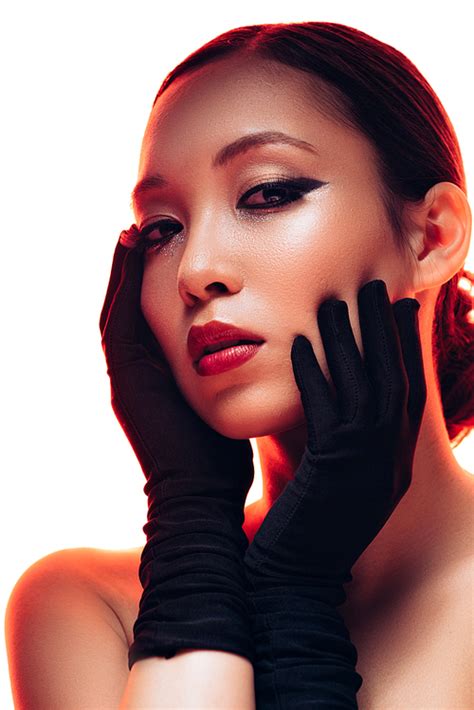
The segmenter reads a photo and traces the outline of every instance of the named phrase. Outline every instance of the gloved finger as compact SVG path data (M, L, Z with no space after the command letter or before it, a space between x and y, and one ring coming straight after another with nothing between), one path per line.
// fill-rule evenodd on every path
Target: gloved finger
M407 298L397 301L393 306L393 311L398 329L405 367L409 382L409 394L407 408L411 426L415 436L417 436L426 402L427 392L419 330L419 321L418 312L421 304L415 299Z
M403 386L406 381L402 353L395 319L385 282L378 279L369 282L360 289L358 295L358 303L361 332L366 362L366 368L373 390L376 395L376 414L378 421L385 415L390 415L396 411L400 393L407 389Z
M310 341L304 335L298 335L293 342L291 352L291 359L294 375L300 394L307 421L308 439L309 450L316 452L321 446L324 433L334 427L338 421L337 407L328 382L315 355Z
M102 336L103 349L110 354L112 347L115 351L122 346L136 344L138 340L138 321L141 311L140 302L143 273L143 251L137 248L127 249L124 257L118 251L118 258L121 262L121 274L119 284L111 301ZM117 249L122 246L118 244Z
M149 325L144 316L141 310L137 322L137 340L142 343L150 358L159 368L163 372L170 375L172 374L172 370L161 345Z
M112 301L119 285L121 278L123 261L128 250L132 245L137 243L138 233L138 229L134 223L128 230L122 230L119 236L114 252L110 276L106 294L101 311L99 322L100 332L102 337Z
M318 323L323 342L329 369L336 391L339 407L341 421L350 422L368 422L373 415L374 402L370 383L352 330L347 303L341 300L328 299L320 307L318 313Z

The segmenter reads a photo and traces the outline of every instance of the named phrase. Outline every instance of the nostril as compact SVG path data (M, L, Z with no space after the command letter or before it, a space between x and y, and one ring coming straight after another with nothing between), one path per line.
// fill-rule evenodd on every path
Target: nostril
M205 290L215 290L220 293L224 293L227 292L227 287L221 282L214 282L205 288L207 289Z

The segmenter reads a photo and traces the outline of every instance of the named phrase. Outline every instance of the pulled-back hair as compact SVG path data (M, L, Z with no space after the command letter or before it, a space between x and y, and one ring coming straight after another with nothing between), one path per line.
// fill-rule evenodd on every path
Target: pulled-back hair
M241 26L222 33L189 55L166 76L155 98L153 105L175 79L210 62L237 52L279 62L312 75L317 101L331 117L361 131L374 145L379 174L381 196L398 248L411 248L407 235L408 224L404 215L405 202L421 203L427 191L438 182L452 182L467 193L463 162L455 131L445 110L431 86L409 59L396 49L355 28L341 24L325 22L299 22ZM474 425L474 327L471 295L474 275L462 267L451 279L442 285L437 296L433 325L433 356L448 434L453 446L458 445Z

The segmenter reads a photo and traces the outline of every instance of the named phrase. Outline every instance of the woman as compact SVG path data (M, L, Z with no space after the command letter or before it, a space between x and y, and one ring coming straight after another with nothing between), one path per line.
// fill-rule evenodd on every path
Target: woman
M470 608L465 588L472 580L471 529L472 477L456 463L449 440L460 440L472 426L472 324L468 321L469 300L458 284L469 247L471 217L460 153L452 125L431 88L411 63L396 50L352 28L330 22L242 27L223 34L187 58L166 78L156 98L143 141L134 207L140 237L149 241L141 291L141 307L148 326L161 347L178 387L194 411L222 435L234 439L257 438L264 482L263 498L245 509L244 531L250 544L301 461L308 437L307 421L288 357L296 334L306 336L328 381L332 376L314 318L318 305L330 296L346 303L358 350L364 350L357 297L362 286L382 278L392 304L409 297L420 302L419 322L427 398L413 459L413 481L389 519L355 563L346 600L339 608L358 654L357 669L364 681L356 697L361 708L469 707L472 660L469 631ZM10 601L7 623L13 687L20 707L115 706L124 698L152 697L154 681L162 687L196 685L196 665L203 681L219 675L224 687L241 684L246 708L251 665L241 656L200 651L142 660L129 671L127 661L142 592L137 576L143 549L122 552L63 551L38 562L21 578ZM215 319L253 330L266 343L246 365L215 376L198 375L190 366L186 342L189 326ZM279 143L238 141L232 148L221 150L244 135L279 131L299 140L298 146L285 136Z

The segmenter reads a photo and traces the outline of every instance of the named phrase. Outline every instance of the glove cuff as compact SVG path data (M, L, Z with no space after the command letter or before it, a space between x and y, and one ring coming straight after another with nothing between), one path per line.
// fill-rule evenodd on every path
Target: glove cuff
M154 509L154 515L143 528L148 538L142 552L139 569L139 576L143 589L138 615L133 628L134 640L129 649L128 663L130 670L136 661L151 656L173 657L177 651L184 649L208 649L232 652L254 661L254 648L251 630L243 557L248 541L239 523L238 509L230 509L232 504L203 497L184 496L162 501Z
M256 703L259 710L272 710L277 707L283 710L299 707L323 707L348 710L358 709L356 694L364 681L355 669L358 656L342 617L332 605L323 600L328 597L328 588L304 588L284 587L248 592L256 658L254 663ZM345 595L344 591L332 589L333 598Z

